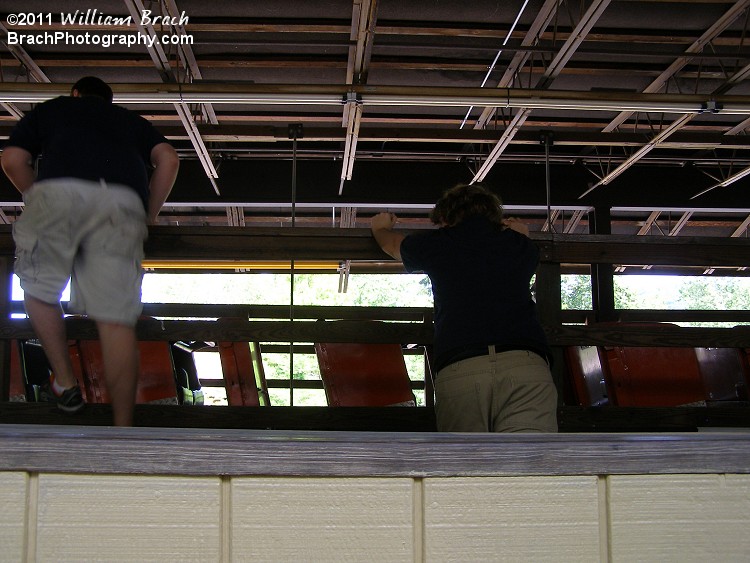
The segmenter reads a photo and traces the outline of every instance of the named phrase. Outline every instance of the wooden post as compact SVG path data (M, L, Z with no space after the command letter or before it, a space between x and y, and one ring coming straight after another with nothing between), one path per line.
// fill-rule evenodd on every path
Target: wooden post
M541 262L536 273L536 297L539 319L544 328L556 328L561 326L562 322L561 307L561 269L559 263ZM552 357L551 368L553 379L558 391L558 396L561 401L563 394L564 362L562 347L552 347Z
M596 322L607 322L617 320L614 301L614 286L613 265L608 263L591 263L591 270L592 302ZM596 207L590 217L590 231L593 227L593 234L611 234L611 214L609 208Z

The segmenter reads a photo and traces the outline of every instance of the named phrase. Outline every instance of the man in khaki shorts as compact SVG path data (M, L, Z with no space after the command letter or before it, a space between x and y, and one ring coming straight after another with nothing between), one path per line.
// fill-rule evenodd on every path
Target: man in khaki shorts
M384 251L404 264L407 271L423 271L431 279L435 309L435 329L434 342L436 373L435 387L437 430L454 432L557 432L557 392L548 366L549 350L530 292L530 282L539 261L539 248L529 239L527 227L514 219L503 219L501 200L484 185L458 185L445 192L433 209L431 219L439 228L406 236L393 229L398 218L391 213L379 213L371 222L373 236Z
M2 154L2 169L22 195L26 207L13 226L16 254L15 271L21 281L27 313L53 369L49 391L61 410L75 413L85 406L70 361L60 298L67 282L71 280L71 311L87 315L96 321L104 359L106 384L112 401L114 425L131 426L138 373L138 351L135 326L142 309L141 294L143 243L147 236L147 224L153 224L176 179L180 160L171 145L144 118L112 103L112 89L97 77L84 77L73 86L70 96L62 96L40 104L17 123ZM35 172L34 160L41 156Z

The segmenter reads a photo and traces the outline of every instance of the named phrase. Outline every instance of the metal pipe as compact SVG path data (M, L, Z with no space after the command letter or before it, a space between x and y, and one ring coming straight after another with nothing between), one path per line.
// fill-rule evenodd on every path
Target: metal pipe
M354 85L314 86L224 84L220 85L202 84L113 84L114 101L123 104L146 104L203 103L249 105L289 105L342 106L353 97L366 106L451 107L478 105L490 107L590 111L605 111L628 110L644 112L683 113L702 113L710 111L722 114L750 115L750 95L718 95L603 92L510 88L488 89L450 87L442 88ZM0 103L38 103L69 92L69 85L51 84L3 83L0 87Z

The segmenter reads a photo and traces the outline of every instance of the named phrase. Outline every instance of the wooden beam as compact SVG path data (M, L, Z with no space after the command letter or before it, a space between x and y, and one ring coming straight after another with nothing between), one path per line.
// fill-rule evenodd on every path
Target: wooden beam
M334 431L379 432L432 432L436 430L434 410L430 407L229 407L207 407L137 404L134 423L138 427L183 429L192 428L213 429ZM702 428L750 428L750 410L746 407L729 405L706 407L592 407L562 406L558 408L558 422L561 433L584 432L695 432ZM0 403L0 436L4 430L2 425L111 426L111 406L107 404L88 404L85 410L76 416L70 416L45 403Z
M150 236L145 248L147 257L159 259L216 260L222 255L228 259L247 260L280 259L305 259L305 255L316 255L318 260L367 259L388 259L371 236L369 229L303 228L261 228L243 229L214 227L210 236L205 227L176 229L169 227L155 227L150 230Z
M357 343L362 342L431 345L433 340L433 329L430 323L381 322L350 320L329 322L309 321L247 321L243 319L224 319L221 323L217 321L173 321L143 320L138 322L137 331L139 340L170 341L202 341L319 342ZM579 345L669 347L717 347L750 348L750 326L727 328L697 328L668 325L643 327L617 324L603 326L563 325L544 327L551 346L575 346ZM4 339L27 339L35 336L27 319L2 319L0 323L0 336ZM87 319L67 319L67 327L69 339L98 339L95 324Z
M242 432L201 428L114 428L0 424L0 471L73 473L235 476L380 476L416 478L458 476L587 475L662 474L746 474L750 472L750 433L622 434L458 434L426 432L339 432L258 430ZM194 416L220 416L221 407L187 407ZM145 409L136 408L136 420ZM278 409L272 407L263 409L270 414ZM339 409L326 409L331 417ZM158 405L157 410L166 412L166 407ZM381 416L390 411L379 409Z
M540 246L542 261L584 264L599 263L645 265L688 265L708 264L720 266L744 266L750 259L750 240L733 238L707 237L653 237L610 235L554 235L554 238L538 236L532 233L532 237Z
M211 260L364 260L393 261L377 246L368 229L358 228L347 229L306 227L197 227L156 226L149 229L150 235L145 247L147 259L204 261L208 267ZM637 265L686 266L704 265L732 267L745 267L750 259L750 239L710 237L646 237L619 235L577 235L532 233L531 237L539 247L541 262L565 264L589 264L593 263ZM15 250L10 225L0 225L0 256L13 256Z
M288 319L290 310L288 305L216 304L167 304L149 303L144 305L144 314L152 316L177 317L239 317L249 319L262 319L267 318ZM293 309L295 319L360 320L381 320L422 321L432 318L433 311L432 307L392 307L370 306L335 306L295 305Z

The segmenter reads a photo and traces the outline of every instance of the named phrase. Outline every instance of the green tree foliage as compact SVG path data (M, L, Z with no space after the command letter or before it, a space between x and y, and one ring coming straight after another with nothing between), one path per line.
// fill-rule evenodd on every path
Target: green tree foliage
M614 289L615 307L618 309L623 309L638 308L638 297L635 291L618 283L618 279L616 276L615 280Z
M693 309L720 310L738 310L750 308L750 286L746 278L714 278L702 277L689 279L682 283L679 291L680 299L683 304L684 308Z
M592 309L592 299L591 280L589 275L563 275L561 278L561 297L563 309L578 310L588 310Z
M591 277L588 275L563 275L561 278L561 297L563 309L578 310L591 310L593 306L592 296ZM637 306L638 298L636 293L631 289L625 285L618 283L618 279L616 276L614 291L615 303L615 307L619 309L635 308Z
M363 306L432 307L432 298L429 282L425 276L400 274L356 274L350 275L346 292L339 292L340 275L336 274L297 274L295 278L295 304L316 305Z
M142 289L142 298L144 302L221 304L288 304L290 292L290 276L286 274L257 274L214 273L210 274L145 274Z

